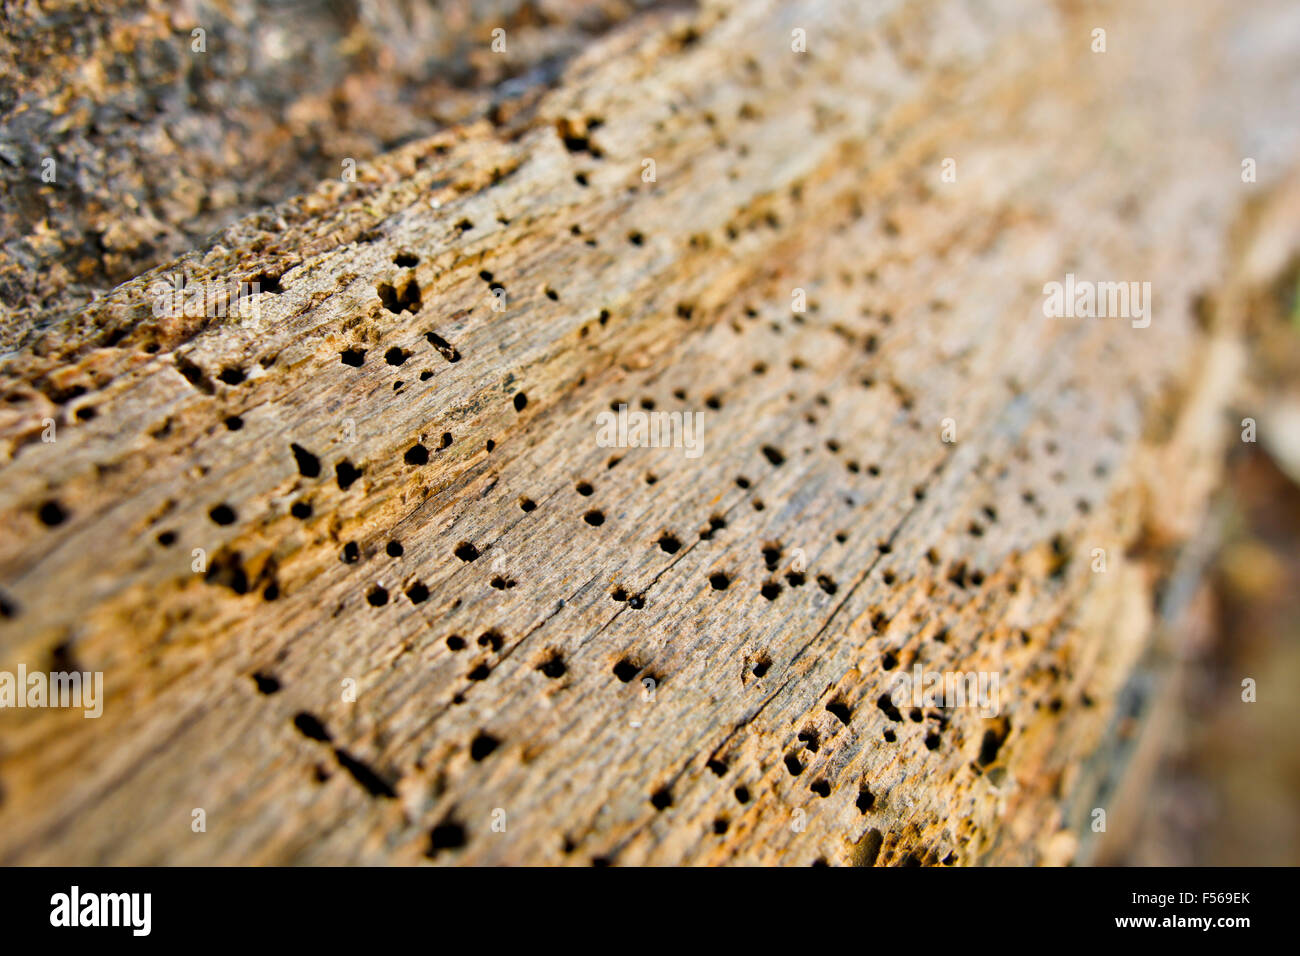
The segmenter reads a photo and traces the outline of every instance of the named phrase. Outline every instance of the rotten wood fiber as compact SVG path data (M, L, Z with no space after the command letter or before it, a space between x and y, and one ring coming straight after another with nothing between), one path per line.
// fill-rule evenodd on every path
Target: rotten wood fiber
M1012 3L710 3L638 16L588 46L510 137L485 119L454 127L363 164L357 184L335 182L234 224L208 245L122 285L22 344L1 366L0 665L104 672L104 716L52 709L0 713L0 861L7 863L1015 863L1069 861L1088 818L1086 761L1113 731L1117 692L1144 650L1162 552L1194 529L1216 474L1235 370L1230 320L1197 321L1233 267L1229 241L1245 201L1237 175L1242 137L1275 133L1283 97L1255 97L1256 68L1233 74L1213 55L1228 23L1268 30L1280 8L1195 0L1174 23L1153 3L1103 4L1111 52L1088 49L1097 9ZM1153 283L1154 321L1044 319L1042 286L1067 274ZM703 412L702 452L598 446L596 415L621 404L640 410ZM893 708L882 701L898 672L998 671L1001 710ZM150 285L179 272L192 282L260 279L259 318L156 318ZM1090 570L1092 548L1106 549L1107 573ZM807 29L808 52L791 51L793 29ZM940 180L944 158L957 159L957 182ZM1281 53L1263 69L1295 73Z

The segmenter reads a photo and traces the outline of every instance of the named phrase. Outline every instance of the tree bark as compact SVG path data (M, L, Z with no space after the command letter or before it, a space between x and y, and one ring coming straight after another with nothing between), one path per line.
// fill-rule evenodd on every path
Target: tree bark
M1170 611L1162 596L1201 527L1226 444L1237 439L1242 310L1298 249L1296 61L1280 42L1239 63L1227 41L1285 35L1285 5L1190 1L1170 20L1161 4L863 3L813 0L670 7L637 13L586 45L511 123L473 117L360 164L357 183L338 180L234 223L209 243L117 286L63 320L14 332L0 372L0 669L103 672L103 716L56 708L0 710L0 862L11 863L818 863L1063 863L1086 857L1090 826L1123 768L1135 677ZM1046 318L1044 286L1077 280L1150 283L1149 317ZM599 415L619 409L703 416L699 447L605 447ZM901 674L997 674L994 707L916 705L895 693ZM179 274L191 288L258 282L256 308L241 316L159 315L160 291ZM1242 182L1244 157L1257 159L1259 183Z

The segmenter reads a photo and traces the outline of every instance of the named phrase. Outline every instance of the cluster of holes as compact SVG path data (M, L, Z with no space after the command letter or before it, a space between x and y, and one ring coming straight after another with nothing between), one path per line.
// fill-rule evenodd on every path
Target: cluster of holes
M382 304L393 314L420 309L420 291L412 278L399 287L384 283L377 288ZM464 844L464 826L448 818L431 830L429 855ZM300 475L317 478L322 468L318 458L297 444L290 445ZM479 762L496 750L500 742L482 731L470 744L470 758ZM535 667L549 680L563 677L569 668L557 651ZM40 521L51 526L59 524L67 517L57 502L47 502L39 512ZM449 362L458 362L461 356L457 350L433 331L425 337ZM643 668L626 657L614 666L614 675L624 683L632 681ZM346 489L362 472L345 460L335 466L340 489ZM427 465L430 453L421 441L405 451L404 459L410 465ZM599 156L585 136L575 133L565 138L566 149ZM679 537L665 530L654 542L666 554L676 554L682 546ZM332 743L322 724L294 721L303 734L326 743ZM652 805L659 812L673 805L672 792L665 786L650 796ZM220 382L234 386L246 380L243 370L228 366L216 376ZM350 348L340 353L342 363L359 368L365 361L366 349ZM630 595L622 588L614 588L610 597L635 608L644 606L644 595ZM214 523L229 524L236 520L234 510L222 503L209 512ZM763 557L769 571L777 571L781 555L781 545L764 545ZM784 451L766 444L760 451L771 466L779 467L787 461ZM856 806L863 815L873 808L876 799L864 783L857 796ZM408 599L417 604L427 600L430 592L417 580L405 588ZM388 365L401 366L412 354L394 345L383 355ZM827 703L826 710L847 726L851 710L840 700ZM459 560L470 563L480 556L476 546L462 541L454 551ZM771 578L760 585L761 596L773 601L783 590L779 581ZM368 602L378 607L388 602L388 590L375 584L367 593ZM254 678L262 694L280 690L274 677L258 673ZM991 762L1000 742L986 733L980 762ZM726 572L716 571L708 576L711 588L725 591L732 581ZM787 770L797 777L805 768L797 753L791 752L784 759ZM785 583L794 589L807 583L805 573L791 569L784 574ZM902 722L902 715L885 696L877 704L893 722ZM479 645L499 650L502 640L497 632L487 632L478 639ZM312 514L310 502L298 501L290 509L295 517L306 520ZM818 752L817 734L806 730L798 736L810 753ZM727 522L715 515L699 538L706 541ZM342 559L353 564L361 557L355 541L344 545ZM606 518L599 509L585 511L582 518L592 526L600 526ZM413 268L420 260L414 255L399 253L393 261L400 267ZM810 785L812 793L828 798L831 784L821 778ZM837 586L828 575L817 575L817 584L828 594L836 594ZM762 679L771 665L764 657L753 664L752 675ZM679 302L676 314L687 321L694 316L695 305ZM574 487L579 496L590 497L595 489L589 481L579 481ZM403 554L402 544L395 540L388 543L385 551L395 559ZM898 665L897 655L886 651L881 664L887 671ZM445 639L450 650L464 649L465 641L456 634ZM515 411L523 412L528 397L521 391L513 396ZM526 513L536 509L536 502L526 496L518 498L519 506ZM243 427L242 419L231 415L224 423L232 432ZM733 790L739 803L749 802L749 791L742 785ZM973 519L967 529L976 538L984 533L984 525ZM516 583L497 575L491 585L502 590ZM714 820L715 833L725 833L729 824L724 816ZM160 545L169 546L176 538L172 531L158 535ZM629 232L628 241L639 246L645 241L642 232ZM709 409L720 409L722 402L717 395L704 399ZM969 579L963 568L952 578L963 587ZM503 289L486 270L479 275L496 289ZM471 672L471 680L486 677L485 664ZM989 522L997 521L996 512L990 506L982 509ZM749 489L749 479L741 475L734 480L740 489ZM927 735L926 745L935 750L938 734ZM558 300L558 293L548 285L544 290L549 299ZM727 767L715 760L710 767L720 775ZM643 397L640 407L654 409L654 400ZM451 433L444 433L440 449L451 445ZM866 471L874 477L880 476L879 466L869 465ZM834 454L841 449L833 439L825 444ZM853 474L862 470L856 461L846 465ZM883 580L892 585L894 573L886 569ZM879 544L880 554L891 553L888 542ZM473 227L467 220L456 225L463 232ZM758 362L754 374L763 375L767 366ZM658 478L646 472L645 483L654 484ZM352 771L359 781L368 768ZM843 544L848 534L839 532L835 539ZM913 492L918 501L925 496L922 488ZM601 325L609 318L608 311L601 311ZM795 358L790 366L797 370L803 364ZM388 785L375 775L380 791ZM753 508L763 510L762 501L754 500ZM885 729L886 739L893 740L892 731ZM1058 556L1063 549L1053 540ZM495 444L489 440L486 447L490 452ZM909 715L919 723L919 712ZM346 766L344 755L339 757L340 765ZM609 462L611 469L618 461L617 457ZM684 399L684 389L674 393ZM422 380L433 374L425 371Z
M463 843L463 828L454 822L446 822L435 828L431 835L430 856L439 849ZM567 665L557 652L535 667L548 679L557 679L567 674ZM624 657L615 665L614 672L619 681L630 682L641 670L641 666ZM480 761L496 748L497 741L481 734L471 746L471 757ZM680 539L666 530L654 542L667 554L675 554L681 547ZM874 807L875 797L864 783L859 790L855 805L863 815ZM665 786L651 795L651 804L660 812L673 804L671 791ZM845 725L849 724L850 712L848 706L837 700L827 704L826 709ZM760 451L773 467L780 467L786 460L784 452L766 444ZM986 733L980 762L992 762L1000 742ZM460 354L433 333L428 333L429 339L450 361L458 361ZM421 444L407 451L408 464L424 464L428 459L428 451ZM882 697L877 705L893 722L902 722L902 716L886 697ZM455 554L463 561L474 561L479 555L473 545L462 542ZM730 584L730 577L724 572L714 572L710 577L710 585L717 590L725 590ZM792 775L798 775L805 770L797 754L791 753L785 757L786 767ZM776 544L771 551L764 549L764 559L770 571L775 571L780 557L780 546ZM781 592L781 585L770 579L762 587L763 596L772 601ZM830 786L823 778L811 783L810 790L823 798L829 796ZM828 594L836 594L836 585L828 575L817 575L817 584ZM800 587L806 582L802 572L789 571L784 577L790 587ZM700 535L702 540L708 540L714 531L726 525L722 519L715 517ZM583 516L589 525L598 526L604 522L604 514L598 510L589 510ZM812 753L817 753L816 733L803 732L798 736ZM407 354L398 349L390 349L386 356L390 364L401 365ZM590 497L595 491L590 482L580 481L574 486L579 496ZM629 596L623 588L616 588L610 595L617 601L635 602L639 596ZM756 662L752 669L755 677L762 678L771 664L766 659ZM881 662L887 671L898 665L897 656L887 651ZM465 647L463 639L453 634L447 638L448 647L456 651ZM520 497L519 506L526 513L535 510L537 504L530 498ZM694 306L682 303L678 308L678 315L686 320L692 316ZM748 789L738 785L734 790L737 800L745 804L749 799ZM523 411L528 398L520 391L513 400L516 411ZM954 581L965 587L965 580L979 581L978 572L968 579L963 568ZM977 538L985 530L978 521L971 521L968 531ZM715 832L724 833L729 825L724 817L718 817L714 824ZM932 733L926 736L926 746L934 750L938 745L938 734ZM635 231L627 237L634 245L640 245L645 237ZM710 408L719 408L722 402L714 395L705 400ZM986 507L983 514L992 523L998 518L992 508ZM742 476L736 479L737 486L747 490L750 485L749 480ZM867 472L874 477L881 475L878 465L868 465ZM895 573L886 569L883 576L887 584L893 584ZM891 548L887 541L879 545L880 554L890 554ZM642 398L642 408L653 409L654 400ZM847 468L855 474L861 470L857 462L849 462ZM924 499L924 489L917 487L913 493L917 500ZM510 587L499 577L493 580L493 587ZM553 300L558 299L558 294L548 286L545 293ZM646 484L654 484L657 478L648 472L645 477ZM836 533L836 540L841 543L847 540L847 533ZM826 443L832 452L839 452L838 442ZM926 555L932 564L937 564L937 557L932 551ZM884 733L887 740L894 740L893 732L886 727ZM921 716L918 710L908 716L920 723ZM418 459L423 451L423 461L411 461L412 452ZM491 281L490 273L482 273L484 281ZM755 510L762 510L762 502L754 502ZM357 365L364 359L364 350L359 353ZM1053 540L1058 556L1063 549ZM755 374L761 374L766 369L755 367ZM616 457L608 463L611 468L618 462ZM601 323L608 317L608 312L602 312ZM481 646L488 635L478 639ZM791 368L800 367L796 359ZM294 445L296 458L299 449ZM718 764L725 773L725 765Z

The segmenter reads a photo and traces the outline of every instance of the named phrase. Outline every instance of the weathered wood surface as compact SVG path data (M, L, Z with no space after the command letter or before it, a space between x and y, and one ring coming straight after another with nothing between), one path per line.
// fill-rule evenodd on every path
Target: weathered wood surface
M1195 532L1233 424L1224 413L1237 385L1235 290L1273 277L1240 249L1298 248L1284 218L1261 232L1257 200L1293 208L1297 81L1286 5L1197 2L1171 21L1158 4L724 3L646 12L588 46L509 137L483 119L399 148L341 181L233 225L211 244L130 282L20 344L1 367L0 666L103 671L107 697L101 719L61 710L0 711L0 860L9 863L895 863L1068 862L1087 824L1119 694L1151 635L1156 595L1179 541ZM999 717L968 708L892 713L878 703L900 670L999 671ZM1042 286L1065 276L1153 283L1153 322L1042 317ZM156 319L149 284L178 271L193 279L261 279L260 318ZM615 404L704 413L703 451L599 447L595 416ZM1260 184L1241 183L1240 160L1260 159ZM1088 49L1096 25L1108 29L1108 53ZM808 30L808 53L791 52L793 29ZM1107 550L1106 573L1090 571L1092 548ZM957 159L957 182L941 181L943 158ZM192 549L205 549L208 572L191 571ZM806 290L808 312L792 312L792 290ZM57 419L57 441L42 442L43 419Z
M216 5L190 0L9 0L0 17L0 347L59 322L123 281L199 246L237 218L341 175L345 161L359 162L454 123L488 117L508 131L553 81L566 60L637 9L625 0L547 0L544 9L529 0L458 0L435 4L236 0ZM484 42L493 27L505 30L510 41L496 54ZM39 176L44 161L53 159L54 184Z

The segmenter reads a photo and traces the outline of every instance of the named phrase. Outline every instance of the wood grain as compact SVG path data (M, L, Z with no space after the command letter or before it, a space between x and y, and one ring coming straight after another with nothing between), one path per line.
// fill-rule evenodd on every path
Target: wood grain
M377 157L354 184L335 182L234 224L209 244L121 285L4 358L0 410L0 666L103 671L107 697L100 720L57 709L0 711L0 861L7 863L879 863L1064 863L1076 854L1126 683L1151 636L1156 593L1180 541L1195 531L1218 473L1239 366L1233 284L1258 197L1284 194L1294 171L1263 162L1258 185L1239 180L1248 144L1284 153L1296 144L1295 63L1280 48L1237 72L1224 65L1225 35L1283 29L1283 5L1194 2L1172 23L1155 4L861 3L808 0L648 10L589 44L510 136L481 118ZM1043 285L1066 276L1153 283L1154 321L1044 318ZM1001 710L881 707L892 681L916 666L1000 674ZM150 286L177 271L191 280L261 280L257 318L157 318ZM599 446L596 416L623 403L633 410L703 413L702 451ZM1268 74L1288 79L1287 93L1255 98ZM1108 27L1108 53L1088 48L1098 16ZM807 30L808 53L791 51L792 30Z

